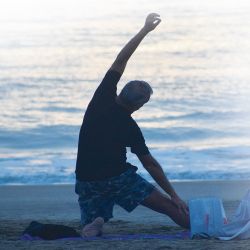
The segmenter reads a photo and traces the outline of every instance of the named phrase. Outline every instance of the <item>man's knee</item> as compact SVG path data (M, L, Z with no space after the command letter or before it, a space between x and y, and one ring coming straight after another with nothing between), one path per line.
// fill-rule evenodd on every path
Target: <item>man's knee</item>
M172 202L167 196L163 194L157 189L155 189L141 204L147 207L162 213L164 213L164 212L168 206L173 206Z

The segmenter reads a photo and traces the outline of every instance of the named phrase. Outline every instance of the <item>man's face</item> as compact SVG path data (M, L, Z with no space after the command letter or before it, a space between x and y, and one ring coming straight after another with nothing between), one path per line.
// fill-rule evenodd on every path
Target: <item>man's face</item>
M139 104L135 107L133 112L137 111L138 110L142 107L150 100L150 96L145 100L147 101L141 104Z

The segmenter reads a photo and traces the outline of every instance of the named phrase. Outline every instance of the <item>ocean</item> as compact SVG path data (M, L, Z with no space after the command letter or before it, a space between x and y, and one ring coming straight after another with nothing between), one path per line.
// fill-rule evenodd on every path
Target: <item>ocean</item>
M24 1L11 0L2 4L0 11L0 104L0 184L44 184L75 183L75 166L79 131L85 110L95 90L120 50L133 35L141 28L148 13L156 12L161 15L162 23L147 36L130 60L118 87L118 92L127 81L137 79L148 81L153 88L154 93L149 103L133 115L144 135L147 144L152 154L161 164L169 179L178 181L193 180L250 179L250 54L250 2L246 0L214 0L208 1L194 0L156 1L140 0L136 1L128 0L84 0ZM138 172L148 180L152 179L133 154L128 153L128 161L140 167Z

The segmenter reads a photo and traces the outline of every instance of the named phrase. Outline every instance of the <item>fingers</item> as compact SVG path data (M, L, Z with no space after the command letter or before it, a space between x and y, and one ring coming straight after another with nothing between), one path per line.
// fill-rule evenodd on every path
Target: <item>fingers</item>
M184 213L188 215L189 214L189 210L186 204L183 204L182 209Z
M187 211L183 205L178 205L177 208L178 206L178 210L180 214L184 214L183 213L187 215L188 214Z
M189 213L188 209L185 207L184 206L183 211L184 213L188 215Z
M162 20L160 19L160 15L156 13L152 13L148 15L146 19L148 22L153 22L153 23L158 20Z
M188 207L185 202L181 201L174 201L174 205L179 209L177 210L181 213L184 213L188 215L189 214L189 210Z
M153 17L160 17L160 15L156 13L151 13L147 16L150 17L148 16Z
M180 199L178 197L177 199L175 198L170 199L172 200L173 204L178 210L179 213L182 214L189 215L189 209L186 203Z
M155 29L159 24L161 22L160 15L156 13L150 13L147 17L145 23L144 28L149 32Z
M161 22L161 19L159 18L155 18L153 22L153 23L157 23L156 22L158 23Z
M161 21L162 20L158 18L153 22L155 26L159 25L159 24Z

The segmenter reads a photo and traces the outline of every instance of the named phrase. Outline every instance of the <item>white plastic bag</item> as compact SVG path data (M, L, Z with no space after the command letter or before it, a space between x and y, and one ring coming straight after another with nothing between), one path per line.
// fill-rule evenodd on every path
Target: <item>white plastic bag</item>
M221 229L223 225L227 223L227 220L224 209L221 199L213 197L206 198L199 198L190 200L189 203L190 220L191 228L191 237L197 236L206 237L214 237L218 236Z
M244 196L237 209L233 217L231 222L227 225L224 225L221 229L219 233L220 238L219 236L218 238L222 240L241 239L250 239L250 190L248 190L247 194Z
M250 189L249 189L246 194L241 201L233 217L232 221L241 221L250 220Z

